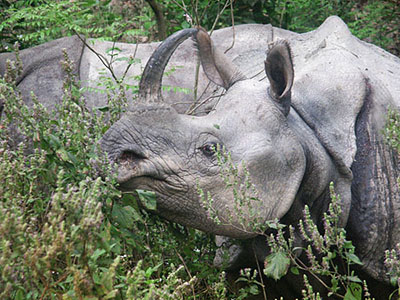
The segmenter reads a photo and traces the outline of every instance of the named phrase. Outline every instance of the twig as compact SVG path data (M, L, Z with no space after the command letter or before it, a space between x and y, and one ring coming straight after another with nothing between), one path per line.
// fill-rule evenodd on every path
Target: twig
M193 20L193 17L192 16L187 9L186 6L182 0L183 6L175 0L172 0L173 4L174 3L181 8L190 19Z
M193 103L193 104L188 110L186 113L187 114L192 114L200 107L209 101L214 98L219 98L224 95L226 94L224 93L221 94L213 96L210 96L205 99L196 105L197 102Z
M123 76L122 76L120 81L123 82L128 71L133 64L133 60L132 63L128 64L128 65L124 72ZM131 59L134 60L136 56L137 52L138 46L139 45L137 41L136 42L135 48L133 56L130 56Z
M230 1L231 14L232 30L233 39L232 42L231 46L227 48L227 49L223 52L226 53L231 49L232 49L235 43L235 28L234 23L233 6L233 0Z
M101 54L96 51L81 37L79 33L78 33L73 29L72 29L73 31L84 44L84 45L96 55L102 63L110 72L113 78L117 83L118 81L117 77L116 77L111 65L107 58L105 57Z
M181 261L183 265L191 280L193 279L193 277L183 258L180 254L176 249L175 250L174 248L175 252ZM193 287L194 286L190 286L192 287L193 299L196 299L196 296L195 291Z
M116 41L117 40L113 40L113 42L111 50L111 54L109 55L111 58L109 62L110 66L112 65L114 57L114 52Z
M254 247L254 241L252 244L252 248L255 260L257 265L257 269L259 274L262 287L263 294L264 300L267 300L267 296L266 294L265 287L261 270L257 257Z
M286 0L282 11L280 17L279 23L279 27L282 27L283 17L286 10L287 1L286 3Z
M198 14L198 2L200 1L196 0L195 7L194 5L195 9L195 15L194 13L196 20L196 25L199 26L200 26L200 22Z
M51 289L51 287L56 285L60 283L61 282L66 279L66 277L70 274L68 273L69 272L65 273L54 283L49 286L47 283L41 295L40 300L44 299L45 296L47 291L50 289Z
M230 2L232 0L227 0L224 5L222 9L218 12L218 14L215 19L211 29L210 32L210 36L212 35L212 31L213 32L220 17Z
M213 1L208 1L208 2L201 15L200 20L202 20L207 10L210 6L212 2ZM198 23L197 25L199 25Z

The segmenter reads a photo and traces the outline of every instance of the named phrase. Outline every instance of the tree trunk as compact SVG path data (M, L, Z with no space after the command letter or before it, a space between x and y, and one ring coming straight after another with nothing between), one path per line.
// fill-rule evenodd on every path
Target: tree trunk
M157 0L146 0L146 1L150 6L154 12L156 18L158 29L158 37L161 41L162 40L166 39L167 36L166 31L166 24L162 9L162 6L155 1Z

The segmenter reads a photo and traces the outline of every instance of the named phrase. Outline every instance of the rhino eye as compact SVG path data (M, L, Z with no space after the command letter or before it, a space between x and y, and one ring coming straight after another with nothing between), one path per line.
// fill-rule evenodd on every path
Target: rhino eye
M200 149L204 155L208 157L212 157L217 151L217 143L211 142L210 142L200 147Z

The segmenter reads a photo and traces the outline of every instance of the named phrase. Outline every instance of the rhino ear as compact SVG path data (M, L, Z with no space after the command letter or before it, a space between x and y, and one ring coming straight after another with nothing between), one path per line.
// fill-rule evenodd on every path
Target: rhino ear
M210 37L205 29L199 27L197 33L194 37L200 58L203 69L209 79L216 84L227 89L232 86L235 82L246 79L246 78L224 53L217 48L215 48Z
M264 63L265 65L265 71L270 83L270 94L274 100L278 103L283 113L287 115L290 109L291 93L294 77L294 73L293 66L289 44L285 40L281 40L272 46L267 53L267 57Z

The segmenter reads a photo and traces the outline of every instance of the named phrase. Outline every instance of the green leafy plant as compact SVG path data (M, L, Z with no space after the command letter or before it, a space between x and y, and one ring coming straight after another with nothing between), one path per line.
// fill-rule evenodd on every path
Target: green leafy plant
M299 274L299 270L303 271L317 279L329 292L328 297L333 295L348 299L361 299L361 291L364 284L352 270L352 265L361 265L362 263L355 254L355 248L349 240L346 240L345 230L338 225L341 212L339 196L335 194L331 185L331 202L328 210L323 216L324 227L322 235L312 219L307 205L304 211L304 220L300 220L299 227L302 239L306 242L306 246L295 246L295 241L296 237L294 228L289 226L289 237L285 238L284 230L286 226L279 224L274 224L273 228L277 230L276 234L271 234L268 239L271 250L271 254L266 258L264 272L267 275L277 280L286 274L292 264L291 272L295 274ZM303 295L304 299L318 299L318 295L313 293L306 275L304 275L304 281L306 289ZM302 256L303 251L307 259ZM344 265L344 268L340 268L339 265Z
M327 211L323 217L323 229L318 228L311 216L308 206L304 207L304 216L299 221L298 228L282 224L277 220L263 223L254 208L259 200L252 184L245 166L238 167L233 163L229 153L217 146L215 150L221 175L225 183L227 189L233 193L235 206L232 213L239 215L239 223L243 225L240 229L246 231L249 226L243 216L250 213L253 221L252 232L256 232L267 237L270 253L265 260L263 272L267 276L277 280L281 279L289 270L293 273L299 275L301 271L315 278L328 292L328 296L336 296L346 299L361 299L361 290L367 286L352 270L353 265L363 265L355 253L355 249L351 241L347 240L345 230L339 226L339 219L341 214L340 197L334 191L332 182L330 188L331 202ZM221 218L213 208L213 198L211 194L207 194L200 188L199 193L203 201L203 205L215 222L222 224L233 224L231 219L226 220ZM306 287L304 299L313 299L318 297L312 293L312 286L310 286L306 274L304 280ZM255 277L242 277L241 281L253 282Z
M339 219L341 213L339 196L335 194L331 185L331 202L328 210L323 216L324 227L322 235L312 219L307 205L304 211L304 218L299 221L299 228L302 240L305 242L305 246L294 246L299 243L298 238L295 233L295 228L291 226L288 227L277 222L270 223L270 228L276 230L276 233L271 233L268 239L268 243L272 253L266 258L264 271L265 275L277 280L284 276L288 271L291 264L290 271L296 275L300 274L299 270L303 271L316 279L328 290L328 297L333 295L348 299L361 299L361 289L366 286L352 270L352 266L363 264L355 254L355 248L350 241L346 239L345 229L338 227ZM303 295L304 299L318 299L318 294L314 294L308 280L306 275L304 275L305 290ZM288 228L289 237L285 237L285 232ZM341 265L346 266L341 268Z
M263 217L257 209L257 205L262 201L258 198L256 190L250 179L250 175L244 163L238 166L233 163L230 153L223 148L220 149L218 144L217 149L215 149L217 162L220 169L220 175L224 182L227 190L231 192L234 200L231 215L238 216L240 227L239 229L243 231L248 231L250 227L252 232L259 232L261 235L265 230L267 225L262 221ZM211 218L218 224L233 224L231 216L227 219L223 219L219 216L217 211L213 207L214 200L212 196L209 192L205 193L199 186L198 191L203 203L203 207L208 211ZM244 215L249 215L250 221L244 219Z
M65 93L61 104L50 110L42 106L33 94L33 103L30 108L23 102L15 84L21 65L17 54L16 63L9 62L6 75L0 81L0 98L5 104L0 126L0 230L2 238L0 244L0 277L1 299L48 299L52 298L79 299L129 299L138 296L150 299L157 297L165 299L208 299L215 294L222 300L227 292L223 287L218 271L204 264L212 261L214 251L212 237L197 231L164 221L143 211L138 205L139 201L149 210L155 209L155 196L152 192L139 190L131 194L122 194L116 189L117 185L107 158L98 154L97 141L118 115L113 116L113 111L122 112L124 102L111 96L108 108L92 113L86 106L79 83L74 76L72 63L65 54L64 70L67 75L63 87ZM20 137L16 141L11 137Z
M334 191L332 182L330 188L331 202L327 211L323 217L323 229L318 228L311 216L308 206L305 206L303 218L299 220L297 227L281 224L278 220L263 222L255 207L260 200L258 198L245 165L237 166L233 163L230 154L217 146L215 150L221 176L225 183L226 189L232 192L234 201L234 208L232 214L239 216L240 230L247 231L250 227L251 231L267 237L270 253L265 260L263 272L268 277L278 280L285 276L289 270L295 275L299 275L301 271L313 277L327 290L328 296L335 296L347 299L361 299L361 289L367 289L366 284L354 272L352 265L363 265L355 253L355 249L351 241L347 240L345 230L339 226L339 219L341 214L340 197ZM225 220L220 217L213 207L214 199L210 193L205 193L200 187L198 191L203 202L203 206L217 224L233 224L232 219ZM257 282L260 286L264 286L263 282L258 282L248 272L243 274L239 280L250 284L241 292L247 295L246 289L250 289L255 293L253 282ZM304 275L305 290L304 299L318 299L319 295L313 293L306 275ZM244 216L249 214L252 221L251 226Z
M399 287L400 285L400 244L397 244L395 248L396 249L387 250L385 253L385 265L389 271L388 274L390 275L391 285ZM400 295L400 291L398 287L396 292L394 291L391 297L391 299L396 299L394 298L397 293L397 297L399 297Z
M151 17L145 17L149 10L144 6L132 6L130 10L121 9L115 4L108 0L94 1L90 0L82 1L56 0L57 1L42 0L40 1L19 1L12 3L5 9L0 12L0 28L1 46L0 51L8 50L12 50L12 46L15 41L19 42L22 48L25 48L40 44L54 39L78 33L87 36L116 41L122 39L126 41L135 41L138 36L147 36L148 32L142 24ZM131 14L136 11L138 14Z
M388 111L388 113L386 123L384 130L383 129L383 134L386 139L388 143L392 148L397 150L397 152L400 152L400 115L398 111L392 109Z

